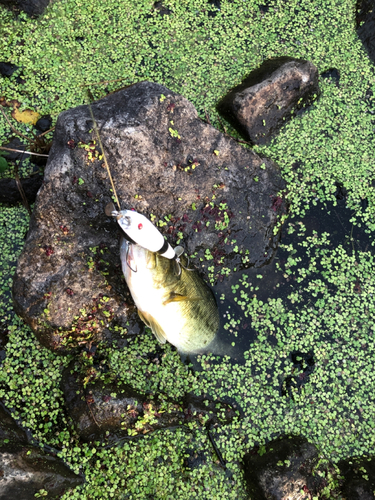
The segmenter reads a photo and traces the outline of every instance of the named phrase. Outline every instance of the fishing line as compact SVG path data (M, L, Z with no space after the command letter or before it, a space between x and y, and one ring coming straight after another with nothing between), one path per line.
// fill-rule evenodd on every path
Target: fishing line
M93 123L93 127L97 140L102 152L105 166L107 170L111 185L114 198L119 210L115 211L115 207L112 202L106 206L105 211L106 215L115 217L121 228L127 236L128 241L138 244L149 251L158 253L168 259L174 259L177 265L177 274L179 277L182 268L189 272L194 270L187 267L181 262L180 257L184 252L183 247L178 247L174 250L157 228L152 223L149 219L135 211L131 211L127 215L128 210L121 211L121 207L118 198L109 166L100 136L97 123L94 117L93 111L90 102L90 93L88 89L86 91L86 101L89 108L91 118ZM132 269L128 261L128 252L125 259L128 266L134 273L137 270ZM187 265L190 263L188 259Z
M121 211L121 207L119 202L113 180L107 160L105 152L103 147L98 128L97 123L94 117L92 109L89 98L89 94L86 90L87 102L93 123L93 128L95 132L96 136L97 139L103 155L104 163L105 164L110 181L112 188L112 189L116 204L117 204L119 211Z

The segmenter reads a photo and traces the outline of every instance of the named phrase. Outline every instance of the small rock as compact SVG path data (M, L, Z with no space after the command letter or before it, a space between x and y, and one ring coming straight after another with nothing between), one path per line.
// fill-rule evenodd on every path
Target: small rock
M341 475L344 476L344 481L342 489L343 497L349 500L375 500L375 458L371 458L352 458L339 462L338 465Z
M373 0L358 0L357 3L355 13L356 13L357 31L358 36L362 42L372 62L375 62L375 13L374 4Z
M176 403L163 396L153 398L149 395L142 394L127 385L114 382L106 383L102 381L88 383L85 388L74 360L64 371L61 383L61 387L64 394L67 410L73 421L79 434L83 440L93 440L103 438L113 439L122 436L133 436L142 435L161 428L182 425L186 423L196 421L205 426L207 417L210 424L216 425L230 422L236 414L229 405L221 404L219 410L214 402L191 395L186 395L183 401Z
M37 447L18 444L5 445L0 448L0 469L2 473L0 476L0 500L20 499L25 500L35 500L35 494L42 490L48 491L48 498L60 498L68 490L72 489L85 481L83 477L76 475L59 459L46 454Z
M318 74L317 69L311 62L285 57L265 61L259 68L254 71L238 86L231 90L218 104L217 109L246 140L250 140L254 144L266 144L274 137L279 130L292 116L294 112L300 109L314 98L314 94L318 94Z
M38 119L35 126L40 132L45 132L51 128L52 123L52 119L49 115L45 115Z
M35 500L35 494L42 490L48 491L48 498L60 498L66 491L83 483L84 478L75 474L59 459L41 450L40 447L31 445L29 437L24 428L18 425L6 408L0 402L0 500Z
M49 3L49 0L0 0L1 4L10 9L18 11L23 11L31 17L35 17L42 14Z
M324 480L318 473L313 474L319 460L319 452L315 446L302 437L296 436L285 436L267 444L258 451L245 455L244 460L245 477L251 497L257 500L308 500L317 495L320 489L326 485Z
M18 68L18 66L11 63L5 62L0 62L0 74L4 77L10 77Z

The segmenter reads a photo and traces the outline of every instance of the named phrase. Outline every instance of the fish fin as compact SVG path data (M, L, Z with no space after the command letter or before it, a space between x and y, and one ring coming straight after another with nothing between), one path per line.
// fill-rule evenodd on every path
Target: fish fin
M173 292L172 291L170 295L163 303L164 306L168 304L168 303L186 301L194 301L203 300L199 297L189 297L185 295L181 295Z
M146 325L150 327L153 333L157 339L161 344L165 344L167 338L163 330L157 321L152 317L146 313L142 312L138 310L138 314L140 318Z
M155 268L157 264L156 261L156 257L155 253L151 252L148 252L147 257L146 264L146 268L149 269L153 269Z

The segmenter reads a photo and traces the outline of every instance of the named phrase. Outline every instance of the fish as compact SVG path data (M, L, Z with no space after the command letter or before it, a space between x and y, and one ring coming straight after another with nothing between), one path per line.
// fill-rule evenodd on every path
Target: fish
M220 324L220 317L215 298L212 291L195 270L186 269L187 258L181 254L181 246L177 252L179 256L178 261L164 257L156 252L152 252L135 243L130 243L123 236L120 245L120 250L122 269L125 279L141 319L152 331L159 342L163 345L167 341L174 345L181 354L196 354L206 350L214 339Z

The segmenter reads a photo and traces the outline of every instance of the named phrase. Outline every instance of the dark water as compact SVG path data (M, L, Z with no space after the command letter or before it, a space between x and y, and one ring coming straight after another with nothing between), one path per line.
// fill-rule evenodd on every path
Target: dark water
M245 317L244 313L234 300L239 294L232 293L232 286L239 284L239 280L246 274L248 283L260 289L248 294L256 294L257 299L266 302L268 298L281 298L286 300L291 291L296 291L306 285L297 283L294 276L285 278L282 271L276 269L276 263L280 264L282 269L290 254L285 250L279 247L271 262L260 268L252 268L234 273L221 283L217 283L213 288L219 309L221 320L220 328L213 342L206 352L216 355L218 361L225 356L230 356L230 362L243 364L245 362L244 353L257 338L257 332L251 326L251 320ZM301 258L300 267L308 267L309 258L303 248L297 245L315 232L320 236L324 232L329 233L330 248L334 249L341 244L346 250L367 251L375 251L371 243L373 239L370 234L366 233L364 224L360 227L352 224L350 220L356 213L352 210L346 207L346 193L338 189L336 194L337 200L337 205L319 203L311 207L303 218L289 218L283 227L280 243L287 245L293 244L293 248L298 251L292 256ZM288 234L288 229L291 224L298 229L298 222L305 224L306 230L303 236L298 237L296 229L292 234ZM191 355L183 360L191 362L195 370L201 370L200 355ZM237 323L225 330L224 325L229 323L231 319ZM270 336L269 341L274 338ZM262 278L257 277L262 274ZM297 303L296 308L300 307Z

